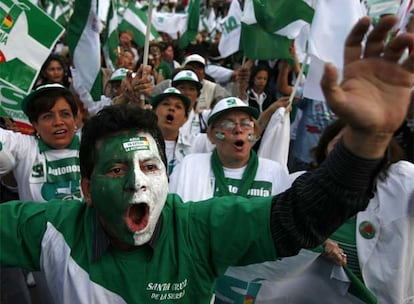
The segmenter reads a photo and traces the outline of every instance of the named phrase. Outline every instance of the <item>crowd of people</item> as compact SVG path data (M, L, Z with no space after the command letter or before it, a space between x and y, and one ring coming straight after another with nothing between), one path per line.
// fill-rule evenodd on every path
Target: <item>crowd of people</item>
M356 24L346 40L342 82L338 83L338 71L328 63L320 83L326 100L313 100L305 97L299 87L292 102L288 102L301 64L281 60L272 64L251 60L224 67L213 61L206 47L192 47L179 51L175 40L163 34L164 41L150 43L148 66L142 66L142 50L134 44L131 32L120 32L117 65L114 70L102 65L104 89L100 100L93 100L88 92L74 89L69 60L56 53L51 54L43 65L33 91L23 99L22 108L33 127L33 135L22 134L5 124L0 130L0 173L2 185L0 212L0 303L244 303L250 299L260 304L260 288L251 294L247 287L259 280L271 286L271 276L277 276L280 259L297 256L301 249L320 250L328 263L343 267L371 293L375 303L409 303L414 300L414 248L410 239L414 232L414 154L413 150L414 88L414 34L409 32L391 37L387 35L398 20L393 16L385 16L371 30L369 18L364 17ZM274 131L290 112L290 133L275 143ZM248 274L252 265L264 276L252 277L238 286L239 275ZM350 288L351 299L362 299L361 291ZM177 1L163 1L163 5L174 12ZM286 150L286 157L279 157L275 147ZM319 298L307 299L306 303L324 303ZM275 157L261 157L265 148ZM37 299L33 299L33 289L38 289ZM276 304L276 297L265 299ZM290 52L296 59L294 45Z

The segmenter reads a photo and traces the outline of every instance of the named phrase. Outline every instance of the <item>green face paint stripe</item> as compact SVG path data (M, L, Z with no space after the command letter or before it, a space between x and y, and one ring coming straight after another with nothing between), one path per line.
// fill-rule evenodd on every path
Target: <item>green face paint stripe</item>
M133 137L135 138L130 138L129 140L122 143L122 145L125 151L127 152L141 150L149 150L150 148L148 139L145 137Z

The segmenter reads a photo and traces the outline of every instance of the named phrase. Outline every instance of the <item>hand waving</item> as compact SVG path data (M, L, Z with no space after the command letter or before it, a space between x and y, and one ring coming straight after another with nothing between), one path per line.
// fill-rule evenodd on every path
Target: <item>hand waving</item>
M392 38L385 46L384 42L390 29L396 24L397 20L396 16L388 16L381 19L368 36L365 48L360 45L370 26L370 20L366 17L362 18L354 27L347 39L345 46L344 74L342 83L337 85L337 71L331 64L327 64L321 81L321 85L327 101L334 112L348 123L349 129L353 132L354 138L365 139L378 143L378 153L371 154L372 151L354 151L352 145L347 145L351 150L361 156L374 157L379 157L385 142L387 144L395 130L399 128L406 115L410 99L411 89L414 83L414 35L410 33L405 33ZM399 60L407 47L410 53L407 59L399 64Z

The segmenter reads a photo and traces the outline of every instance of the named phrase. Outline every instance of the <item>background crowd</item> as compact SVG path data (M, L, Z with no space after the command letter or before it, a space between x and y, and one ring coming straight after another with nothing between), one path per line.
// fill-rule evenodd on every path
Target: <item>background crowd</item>
M153 113L165 146L166 171L169 176L169 192L178 194L184 201L200 201L216 197L235 195L248 198L274 196L287 190L297 177L319 168L341 138L349 121L340 119L326 101L304 97L303 88L307 78L302 75L304 69L293 42L289 49L291 59L260 60L244 57L241 51L222 59L218 47L221 34L218 26L211 31L200 30L193 41L183 48L179 46L179 38L160 32L160 39L149 42L148 66L143 65L144 47L137 44L133 31L119 30L115 65L109 65L102 52L102 95L95 100L77 84L73 75L74 64L63 35L43 64L31 93L24 98L21 106L33 128L32 134L22 134L11 117L1 116L0 147L1 203L16 200L44 202L56 199L81 201L85 199L81 189L82 166L78 160L83 127L100 111L109 107L136 106ZM412 275L414 268L414 249L409 239L414 230L414 94L412 86L407 113L395 130L370 190L372 194L366 209L356 214L335 231L319 250L329 264L343 266L354 284L360 284L363 288L350 288L350 295L370 303L409 303L414 300L414 283ZM219 303L241 303L248 298L251 286L260 279L263 286L262 293L271 293L272 277L278 273L279 261L254 264L255 270L264 276L252 278L249 267L230 267L227 272L220 272L212 301ZM27 269L4 267L0 273L0 303L54 303L48 289L43 272ZM231 1L201 1L201 11L214 12L218 22L227 15ZM156 11L176 13L187 9L189 0L161 0L154 3ZM406 26L407 35L414 32L414 10ZM238 285L243 292L237 293L232 288ZM402 50L396 55L409 58ZM387 40L395 38L397 33L392 33ZM371 143L360 142L361 147ZM372 51L372 57L377 55L377 51Z

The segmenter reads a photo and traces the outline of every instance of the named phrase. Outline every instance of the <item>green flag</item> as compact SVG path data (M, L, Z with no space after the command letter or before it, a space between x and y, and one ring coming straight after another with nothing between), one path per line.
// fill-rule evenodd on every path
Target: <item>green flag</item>
M258 22L267 32L281 34L280 31L290 26L294 23L297 23L302 26L306 23L311 24L315 10L302 0L253 0L254 13Z
M246 0L243 11L243 15L241 20L242 26L240 42L240 46L247 58L266 60L279 58L288 59L292 59L288 49L292 43L294 38L299 34L301 28L307 23L312 21L314 10L302 0Z
M119 25L119 30L121 31L130 30L133 34L133 39L136 44L141 47L144 47L145 41L146 30L147 18L147 13L140 9L135 6L135 2L132 1L124 12L122 21ZM151 28L149 40L157 40L161 38L159 34L153 25L151 25Z
M200 14L200 0L192 0L189 4L187 13L188 15L187 23L187 27L184 33L181 33L178 44L179 48L184 49L190 42L194 40L199 30Z
M32 88L42 65L50 53L51 50L60 36L63 32L63 28L55 21L39 8L27 0L23 0L17 3L11 0L1 0L0 11L0 79L12 86L28 93Z

